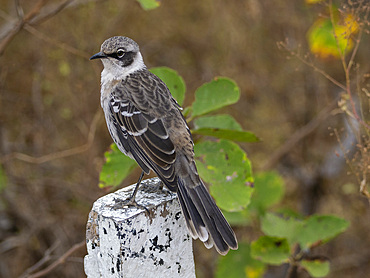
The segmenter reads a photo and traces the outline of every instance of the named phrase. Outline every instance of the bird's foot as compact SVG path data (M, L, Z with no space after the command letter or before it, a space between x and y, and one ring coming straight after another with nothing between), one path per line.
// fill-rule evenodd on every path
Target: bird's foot
M118 209L120 208L132 206L138 208L138 209L142 209L146 211L146 214L150 215L150 213L149 209L142 205L138 204L133 196L132 196L125 200L123 200L114 198L115 204L111 207L114 209Z

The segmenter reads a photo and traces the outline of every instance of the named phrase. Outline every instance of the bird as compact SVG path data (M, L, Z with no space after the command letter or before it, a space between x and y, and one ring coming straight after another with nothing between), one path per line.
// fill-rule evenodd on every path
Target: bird
M144 174L149 174L152 170L170 191L176 192L189 234L195 239L200 239L209 250L213 245L219 254L226 255L230 249L236 250L238 246L236 235L219 208L209 193L205 185L199 176L194 158L194 146L192 136L186 121L181 112L181 107L171 94L165 83L158 77L149 71L145 64L138 44L132 39L122 36L116 36L107 39L102 44L99 52L93 55L90 60L98 59L102 61L104 68L101 73L101 95L100 100L109 132L114 142L122 153L135 160L142 170L140 177L131 196L126 203L130 205L137 205L135 197Z

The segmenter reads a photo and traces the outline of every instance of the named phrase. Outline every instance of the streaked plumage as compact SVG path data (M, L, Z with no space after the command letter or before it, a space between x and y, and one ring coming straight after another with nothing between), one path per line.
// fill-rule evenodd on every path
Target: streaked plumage
M234 233L199 177L194 160L194 156L192 136L178 104L172 96L164 82L146 68L137 44L128 37L112 37L104 42L101 47L101 51L89 59L100 58L105 66L101 76L101 104L104 111L108 129L114 141L122 152L135 160L146 174L153 170L163 182L171 191L176 192L190 233L194 239L198 238L203 241L207 248L214 246L219 253L224 255L231 249L237 249L237 241Z

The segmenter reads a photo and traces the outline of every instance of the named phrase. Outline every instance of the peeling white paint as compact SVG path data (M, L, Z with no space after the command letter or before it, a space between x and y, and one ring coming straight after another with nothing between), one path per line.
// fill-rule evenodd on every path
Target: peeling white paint
M144 210L133 207L113 208L116 204L115 200L126 200L131 194L135 185L130 186L100 198L94 204L89 216L86 234L88 255L85 256L84 262L85 272L88 278L107 277L123 277L127 278L140 277L195 277L195 273L192 246L192 240L188 233L176 195L165 189L158 189L160 182L158 178L143 181L136 198L137 202L150 210L151 217L147 216Z

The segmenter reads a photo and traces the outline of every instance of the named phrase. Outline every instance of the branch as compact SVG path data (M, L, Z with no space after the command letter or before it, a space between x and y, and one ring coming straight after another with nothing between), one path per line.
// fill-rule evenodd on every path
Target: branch
M36 25L41 23L56 15L74 1L75 0L65 0L65 1L61 3L58 5L53 6L51 5L48 6L43 9L46 12L40 13L41 14L37 17L34 17L33 19L28 22L28 24L32 25Z
M12 40L18 32L22 30L25 25L31 25L39 23L48 19L56 14L65 8L69 4L74 0L66 0L59 4L56 8L50 9L50 6L45 6L46 0L39 0L35 5L30 12L29 12L24 16L22 16L22 9L18 4L17 7L18 15L19 19L14 21L16 22L11 23L12 25L8 30L5 34L0 34L1 39L0 44L0 56L2 55L6 47ZM41 13L42 10L49 10L48 12Z
M53 263L44 269L40 271L25 277L30 278L36 278L41 277L47 274L48 274L58 266L64 263L65 263L66 259L70 256L76 251L82 248L86 245L86 241L84 239L83 241L74 245L68 250L60 257Z
M29 276L30 274L31 273L35 271L39 268L44 264L49 261L50 261L52 252L60 245L60 241L58 239L52 246L46 250L44 255L42 259L41 259L34 265L26 270L20 277L21 278L25 278Z

